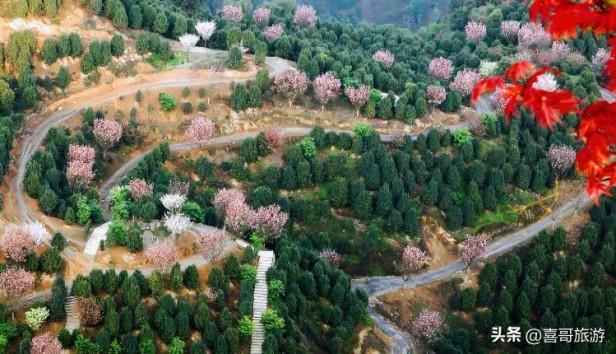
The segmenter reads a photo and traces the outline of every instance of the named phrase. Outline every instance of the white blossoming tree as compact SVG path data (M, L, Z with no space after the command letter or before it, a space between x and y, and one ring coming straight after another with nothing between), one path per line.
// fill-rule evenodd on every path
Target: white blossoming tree
M164 226L175 238L182 234L189 229L193 225L189 217L182 213L169 213L164 216L163 221Z
M203 40L204 42L204 46L207 47L207 42L211 37L215 31L217 26L215 21L207 21L203 22L200 22L195 25L195 29L196 31Z
M192 34L187 33L179 37L179 40L182 45L187 51L187 60L190 61L190 49L195 46L199 40L199 36Z

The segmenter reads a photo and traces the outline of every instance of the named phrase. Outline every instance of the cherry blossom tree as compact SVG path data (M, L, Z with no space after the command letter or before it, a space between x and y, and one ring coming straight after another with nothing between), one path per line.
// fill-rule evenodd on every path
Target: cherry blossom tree
M362 85L356 88L349 86L345 87L345 93L350 102L356 109L356 116L358 117L360 113L360 109L368 102L370 94L370 86Z
M98 144L100 145L104 152L111 148L119 142L122 136L122 125L115 121L108 119L97 119L94 124L93 133Z
M225 226L236 232L241 233L251 228L255 225L255 213L245 202L239 201L231 201L226 207L224 216L224 220Z
M78 297L76 300L76 307L77 313L79 317L80 323L85 326L94 326L98 324L102 321L102 311L101 307L98 303L95 298L90 297L86 298L82 297Z
M197 117L192 120L189 126L185 132L185 138L191 142L195 145L201 147L206 146L208 142L212 137L214 132L215 126L211 120L200 117Z
M319 256L329 262L332 266L337 268L338 267L342 257L335 250L329 249L323 249L319 254Z
M419 314L411 323L412 333L418 338L425 341L430 342L437 338L441 334L444 329L444 322L441 314L438 312L426 309L423 309Z
M177 237L182 234L189 229L193 225L189 217L182 213L167 213L163 218L163 223L166 229L175 237Z
M37 221L29 223L24 225L27 231L35 245L39 245L40 244L49 242L51 239L51 235L45 227L44 225Z
M0 246L6 258L10 259L16 262L21 262L25 261L28 255L34 252L34 243L31 235L27 227L14 225L7 226Z
M280 206L276 205L271 205L258 208L253 217L252 224L253 230L260 233L268 236L271 238L276 238L279 236L288 220L288 215L286 212L282 212Z
M281 37L284 32L284 27L280 24L274 24L276 25L269 26L264 29L264 33L266 37L270 42L276 40Z
M199 22L195 25L195 29L204 42L204 46L207 47L207 42L211 37L215 31L217 26L215 21L207 21L203 22Z
M279 130L275 128L269 128L264 132L266 144L267 144L268 148L272 149L276 149L284 145L284 137L280 130Z
M197 239L197 246L198 252L202 255L206 262L210 262L214 260L223 250L228 239L228 235L225 231L221 230L217 230L215 231L209 232L201 234Z
M465 33L467 40L473 43L478 43L482 41L486 37L487 31L485 24L478 22L471 21L466 24L465 29Z
M395 56L388 50L377 50L373 55L373 60L382 64L386 68L390 68L393 64L395 60Z
M481 75L475 71L469 69L465 69L458 72L456 76L450 86L451 89L458 92L465 96L471 95L470 94L477 83L481 79Z
M225 5L222 10L222 17L226 20L228 21L237 23L241 21L243 17L243 12L242 8L236 5Z
M503 21L501 24L500 29L500 33L502 37L510 41L517 39L521 24L519 21L515 21L511 20L512 21Z
M407 245L402 252L401 263L400 267L403 274L405 278L409 275L418 271L419 271L426 261L427 259L427 254L422 250L415 246Z
M136 200L144 197L148 197L153 195L153 191L154 187L153 184L149 183L142 179L133 179L129 182L129 186L132 198Z
M554 56L556 60L560 60L566 58L572 51L569 45L566 43L558 41L559 42L553 42L551 47L551 51Z
M271 10L267 8L261 7L259 8L258 8L254 11L252 16L254 21L256 25L262 28L268 25L269 23L270 18L271 14Z
M185 196L187 196L189 192L190 188L190 183L188 182L181 181L180 179L176 177L170 181L167 190L169 195L170 194L177 194Z
M487 238L483 235L479 235L473 236L469 235L465 241L464 241L462 249L460 251L460 256L467 267L475 260L482 256L485 252L487 248Z
M213 205L219 216L224 217L226 210L230 204L234 202L238 202L245 203L245 196L243 192L239 190L235 189L228 189L224 188L219 190L215 196L213 201Z
M182 208L186 201L186 196L179 194L164 194L160 199L161 203L168 211L173 212L177 212Z
M313 83L314 89L314 94L316 99L321 105L322 112L329 101L336 98L340 95L342 84L340 80L331 71L326 73L322 74L316 78Z
M451 60L442 57L438 57L431 60L429 64L429 71L430 75L436 79L444 81L448 81L452 74L454 69Z
M275 76L274 80L274 84L278 92L285 96L289 101L289 107L292 107L293 103L298 96L302 95L306 91L308 86L309 80L306 74L296 69L290 69L286 71Z
M57 337L53 336L49 333L46 333L32 338L30 352L32 354L60 354L62 351L62 346Z
M532 48L545 47L549 46L552 41L551 36L544 29L542 25L531 22L522 25L518 32L518 43L521 47L526 48Z
M439 86L429 85L426 90L426 98L431 105L437 106L444 102L447 96L446 89L443 87Z
M187 57L190 62L190 49L195 46L198 42L200 37L194 34L187 33L179 37L179 40L181 44L187 51Z
M67 169L67 180L72 187L77 189L86 187L91 183L95 176L93 169L95 161L95 151L92 147L81 145L71 144L69 147Z
M179 257L179 250L177 246L173 242L169 240L161 241L147 247L145 251L145 256L148 261L165 273L169 271L172 265L178 261Z
M547 155L551 165L554 170L560 175L564 174L571 169L574 165L576 160L577 154L576 150L570 146L565 145L559 146L555 145L551 145L548 151Z
M10 267L0 273L0 290L4 291L11 296L16 296L30 292L34 289L35 283L35 274L27 271L21 268Z
M293 20L293 23L298 26L306 28L315 26L317 21L316 11L313 6L307 5L301 5L296 8Z
M600 71L604 68L606 63L610 57L610 53L606 50L602 48L600 48L595 54L592 59L592 63L593 67L596 71Z

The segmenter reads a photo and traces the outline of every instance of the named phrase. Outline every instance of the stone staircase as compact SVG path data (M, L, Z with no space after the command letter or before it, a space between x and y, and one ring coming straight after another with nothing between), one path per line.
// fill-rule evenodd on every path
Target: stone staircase
M66 315L66 319L67 317L65 328L70 332L76 329L80 329L80 321L79 316L77 312L76 301L75 297L70 296L66 298L65 307Z
M267 271L274 263L275 256L273 251L260 251L258 254L259 258L257 270L257 275L253 301L253 316L254 328L252 336L251 349L250 354L262 354L262 346L265 336L265 331L261 322L262 315L268 307L268 293L266 275Z

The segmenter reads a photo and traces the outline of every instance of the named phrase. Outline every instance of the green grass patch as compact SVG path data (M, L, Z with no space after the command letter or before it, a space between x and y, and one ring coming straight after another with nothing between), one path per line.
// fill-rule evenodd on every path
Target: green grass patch
M475 227L470 228L472 233L477 233L486 228L506 224L511 224L517 222L519 217L518 209L522 206L527 206L537 202L534 196L529 192L518 189L514 189L502 199L494 211L486 212L478 217Z
M159 54L155 53L150 56L149 61L151 65L158 69L163 69L168 67L172 67L180 65L184 63L186 59L186 54L181 52L176 52L170 60L166 61L161 58Z

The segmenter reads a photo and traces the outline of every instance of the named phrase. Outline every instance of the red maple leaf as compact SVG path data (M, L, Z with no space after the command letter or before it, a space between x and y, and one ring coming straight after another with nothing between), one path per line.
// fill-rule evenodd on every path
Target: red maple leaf
M504 76L508 79L515 82L521 79L526 79L530 75L534 74L536 69L535 65L528 61L518 61L510 66L506 72Z
M498 89L503 87L505 83L503 78L499 77L489 77L480 80L476 85L473 90L471 96L471 104L475 105L477 101L480 97L486 93L492 93Z
M579 101L574 95L567 91L561 90L553 92L546 91L533 88L531 83L527 83L523 97L524 97L523 106L527 107L534 114L539 125L544 128L552 129L554 125L560 123L560 116L572 112L578 112Z

